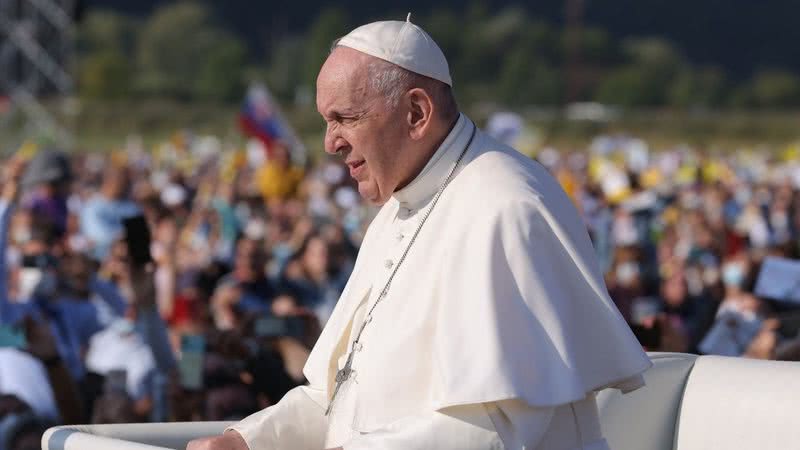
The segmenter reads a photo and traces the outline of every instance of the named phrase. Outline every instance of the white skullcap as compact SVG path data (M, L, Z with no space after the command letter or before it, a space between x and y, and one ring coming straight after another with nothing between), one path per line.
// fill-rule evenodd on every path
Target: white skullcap
M370 23L357 28L339 40L336 45L344 46L381 59L394 64L412 72L435 79L452 87L452 82L447 61L443 53L439 47L429 35L417 25L410 23L410 13L405 21L382 21Z

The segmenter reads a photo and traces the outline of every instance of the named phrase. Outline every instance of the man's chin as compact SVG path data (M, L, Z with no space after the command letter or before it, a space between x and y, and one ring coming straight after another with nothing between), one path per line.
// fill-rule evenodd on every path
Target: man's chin
M363 186L362 188L362 183L359 183L358 190L361 197L367 202L372 205L377 206L381 206L387 202L389 198L382 198L379 191L376 187L372 186Z

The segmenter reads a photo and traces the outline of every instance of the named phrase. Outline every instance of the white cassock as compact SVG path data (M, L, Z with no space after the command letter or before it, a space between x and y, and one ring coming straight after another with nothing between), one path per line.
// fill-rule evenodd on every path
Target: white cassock
M368 313L437 191L469 141L475 126L463 115L418 177L383 206L367 231L352 276L304 369L309 385L291 390L280 402L233 425L253 450L318 450L342 446L346 450L609 449L600 431L594 392L611 386L627 392L643 385L641 373L652 365L608 296L587 232L569 198L543 167L478 130L461 163L393 279L387 295L368 317ZM329 416L324 416L335 386L336 372L343 367L359 327L369 320L353 358L354 375L342 385Z

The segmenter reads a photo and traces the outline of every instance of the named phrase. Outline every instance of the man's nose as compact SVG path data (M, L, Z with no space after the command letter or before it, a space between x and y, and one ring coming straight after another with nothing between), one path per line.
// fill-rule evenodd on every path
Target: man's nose
M331 154L337 154L347 149L349 145L346 140L336 133L330 131L330 129L326 131L325 140L325 149L326 153Z

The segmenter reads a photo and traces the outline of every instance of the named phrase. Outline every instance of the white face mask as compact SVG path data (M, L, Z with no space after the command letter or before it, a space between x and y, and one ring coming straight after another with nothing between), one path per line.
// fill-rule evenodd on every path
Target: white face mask
M30 230L22 227L17 227L11 233L13 242L19 244L23 244L27 242L31 239L31 234Z
M752 197L752 192L747 188L740 188L735 191L734 196L736 202L740 205L744 205L749 202Z
M118 334L123 336L132 334L135 330L135 323L131 320L127 318L121 318L114 321L109 327L115 330Z
M632 262L627 262L619 265L616 270L616 275L617 281L623 284L628 284L632 282L639 274L639 268L637 264Z
M43 273L41 269L28 267L24 267L20 269L19 276L19 293L18 298L20 302L28 302L31 298L35 290L41 281Z
M770 220L771 224L774 228L783 230L787 228L789 223L788 216L785 212L779 211L771 214Z

